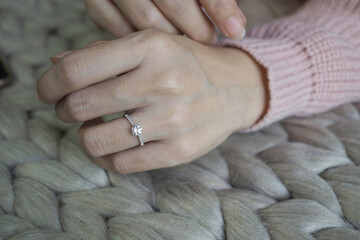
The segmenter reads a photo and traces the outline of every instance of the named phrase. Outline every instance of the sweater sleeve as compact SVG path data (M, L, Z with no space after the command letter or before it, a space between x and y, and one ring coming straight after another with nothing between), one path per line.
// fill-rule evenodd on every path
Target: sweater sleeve
M297 116L307 116L325 111L347 102L360 101L360 0L309 0L294 14L254 28L242 42L228 39L220 41L221 46L239 48L247 52L260 64L267 70L267 82L269 97L269 105L264 116L251 126L240 132L249 132L257 130L274 122L292 115Z

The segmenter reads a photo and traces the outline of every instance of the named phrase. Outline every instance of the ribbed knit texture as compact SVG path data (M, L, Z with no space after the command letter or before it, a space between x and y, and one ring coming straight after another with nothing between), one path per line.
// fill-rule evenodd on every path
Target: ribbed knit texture
M249 32L247 37L241 41L226 39L221 42L220 46L237 47L247 52L255 58L267 71L268 88L270 99L268 108L265 114L260 120L240 132L249 132L257 130L274 122L292 115L297 116L307 116L326 111L339 105L348 102L360 101L360 0L309 0L294 14L254 28Z

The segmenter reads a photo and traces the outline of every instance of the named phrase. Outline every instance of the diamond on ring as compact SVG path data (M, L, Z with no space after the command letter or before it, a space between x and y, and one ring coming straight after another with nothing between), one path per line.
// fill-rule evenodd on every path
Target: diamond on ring
M128 114L125 114L124 117L129 121L132 126L132 129L131 130L133 135L137 136L140 142L140 145L143 146L144 144L144 143L141 136L142 131L142 127L139 125L137 125L133 122Z
M132 131L133 135L137 136L141 135L142 131L142 127L140 125L136 125L132 127Z

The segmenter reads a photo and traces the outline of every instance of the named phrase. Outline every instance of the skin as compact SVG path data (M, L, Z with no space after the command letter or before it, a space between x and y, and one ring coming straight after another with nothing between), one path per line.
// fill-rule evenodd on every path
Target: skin
M130 173L174 166L190 162L205 154L220 144L234 132L245 128L255 123L267 110L267 96L264 69L245 52L231 48L223 48L201 44L184 36L167 33L156 29L149 29L137 32L116 40L98 42L79 50L66 52L51 59L54 64L38 81L38 96L41 101L50 104L56 103L56 112L59 118L67 122L80 122L85 121L78 134L80 142L86 151L100 167L121 173ZM123 117L106 122L101 121L101 116L126 110L134 122L143 126L142 136L145 145L140 147L138 138L132 135L130 123Z
M171 33L184 33L190 38L199 42L206 43L212 43L216 42L216 30L213 24L214 23L226 37L238 40L242 39L245 35L246 18L237 5L236 0L138 0L84 0L90 16L99 26L108 31L117 37L122 37L136 31L152 28L156 28ZM207 16L201 8L205 9ZM209 20L209 16L212 19L213 23Z

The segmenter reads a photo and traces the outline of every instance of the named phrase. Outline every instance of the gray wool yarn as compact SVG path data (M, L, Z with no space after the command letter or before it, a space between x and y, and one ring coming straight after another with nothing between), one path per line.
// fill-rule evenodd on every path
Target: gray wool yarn
M74 205L67 204L62 207L59 212L60 214L60 221L65 232L74 234L81 238L90 240L95 239L106 239L107 235L107 230L105 222L104 217L95 211L88 208L84 206Z
M39 161L48 159L48 157L44 151L37 145L31 141L19 139L13 139L15 140L0 141L0 163L10 168L15 166L20 163L27 162Z
M358 233L358 231L347 228L329 228L317 232L314 234L317 240L330 240L334 239L349 240L360 240L360 236Z
M300 230L296 227L283 224L268 224L267 227L269 233L271 237L271 239L276 240L290 240L288 239L295 240L315 240L315 238L310 234Z
M360 141L359 141L355 139L348 139L346 138L341 140L345 147L347 152L348 157L356 164L359 165L360 163Z
M256 192L262 193L276 199L285 199L289 197L289 193L284 185L272 170L270 167L260 160L252 156L245 154L233 149L228 149L227 151L223 152L223 156L227 159L230 172L231 185L235 187L240 188L252 190Z
M306 199L293 199L277 203L276 203L264 209L260 210L260 216L267 224L271 225L275 225L279 224L286 225L295 226L302 231L307 233L311 233L325 228L334 227L343 227L347 226L345 222L335 214L325 207L319 204L318 202Z
M62 233L54 231L42 230L34 230L26 232L14 236L6 239L9 240L47 240L51 239L62 240L77 240L82 239L74 235L67 233Z
M142 172L130 174L126 175L118 174L112 171L108 171L108 173L109 179L112 185L113 186L126 189L132 192L138 197L143 200L147 202L148 204L153 206L153 200L151 196L151 194L153 191L153 186L152 179L149 173L147 172Z
M182 239L205 240L215 240L216 238L212 235L210 231L195 222L191 219L173 214L165 213L153 213L151 214L140 214L132 215L127 217L123 216L118 216L110 219L108 224L109 224L110 239L130 239L132 238L122 238L124 234L131 234L137 237L132 239L162 239L173 240ZM126 231L128 230L123 228L130 223L133 226L138 226L132 231ZM142 232L142 226L146 230L147 227L152 229L154 231ZM141 234L143 238L138 238L137 234ZM154 233L159 235L161 238L154 235ZM113 232L117 232L119 234L113 234Z
M277 202L276 201L276 200L269 197L265 195L252 191L240 189L234 189L220 190L216 192L219 197L219 198L226 199L236 199L236 200L241 202L254 211L258 211L259 210L267 207Z
M222 211L224 218L225 228L227 239L231 240L240 239L253 239L266 240L270 239L267 232L260 219L254 211L245 204L238 200L233 198L227 198L228 195L223 195L220 199L221 203Z
M340 166L348 164L352 164L352 161L345 156L343 154L315 147L303 143L297 142L287 142L289 143L280 144L266 150L258 155L260 158L268 164L277 163L287 163L295 165L303 166L305 168L318 174L330 167Z
M12 212L14 196L12 187L11 182L11 174L7 167L1 164L0 165L0 197L1 195L0 202L0 209L2 209L7 212Z
M38 119L30 119L28 122L28 135L31 140L35 143L50 157L54 159L58 159L58 150L59 152L58 142L61 136L59 131L55 128Z
M76 172L85 179L91 182L100 187L105 187L109 185L109 180L104 170L94 163L82 150L78 145L71 141L63 137L60 142L59 151L59 161L63 164L67 166Z
M215 192L200 184L196 183L192 183L190 184L181 184L177 185L173 184L167 184L158 188L154 197L155 206L159 209L159 212L170 213L177 215L186 217L191 219L210 231L216 239L223 239L223 221L220 206L220 202Z
M315 173L311 172L304 168L300 166L292 165L288 164L271 164L270 166L279 177L291 194L294 199L309 199L314 200L321 204L325 206L331 211L335 214L340 217L343 215L341 207L335 194L329 184Z
M26 221L25 221L20 218L10 214L2 214L4 215L0 215L0 239L7 239L12 236L15 236L22 233L25 233L32 230L36 230L36 227Z
M74 171L65 165L57 161L53 160L45 160L38 162L32 162L20 164L17 165L13 172L16 177L25 177L34 179L42 183L51 189L57 192L61 192L76 191L88 189L96 188L96 185L90 182L83 178L78 174ZM52 180L56 178L56 181Z
M360 240L360 103L347 103L326 112L303 118L290 117L252 133L234 133L219 146L189 164L139 173L123 174L105 170L96 165L83 150L77 139L77 132L81 124L66 123L57 118L54 108L39 102L36 96L36 81L51 64L47 60L50 55L69 49L76 49L97 40L111 38L108 34L101 31L88 18L82 1L64 0L0 0L0 56L11 71L12 85L0 90L0 240L40 240L44 239L115 240L271 240ZM244 0L238 2L248 18L248 28L292 12L301 5L299 0ZM122 112L103 117L106 120L122 117Z
M316 147L322 148L346 155L346 152L344 147L335 135L335 134L326 128L316 125L315 120L311 119L312 120L305 123L292 123L289 121L285 121L283 125L289 135L289 140L296 142L304 142Z
M18 178L14 180L14 211L15 215L37 227L59 231L61 228L59 220L58 201L54 193L38 181L26 178Z
M0 132L2 136L6 139L27 139L26 125L27 115L26 117L26 112L19 108L15 106L11 105L0 105L0 123L2 127L1 126Z

